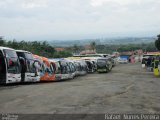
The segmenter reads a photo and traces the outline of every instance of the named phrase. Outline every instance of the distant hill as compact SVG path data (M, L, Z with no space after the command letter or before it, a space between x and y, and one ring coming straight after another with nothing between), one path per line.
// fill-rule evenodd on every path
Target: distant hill
M156 38L154 37L126 37L122 38L108 38L101 40L101 43L104 44L132 44L147 43L154 42Z
M81 45L85 45L89 44L94 41L97 43L95 44L101 44L101 43L100 39L88 39L86 40L58 40L48 41L49 43L55 46L74 46L75 44L81 46Z
M77 45L84 45L89 44L94 41L95 41L97 45L100 44L98 45L103 44L116 44L114 45L119 44L132 44L147 43L154 42L156 38L154 37L123 37L119 38L113 38L97 39L88 39L84 40L86 39L80 40L54 40L48 41L51 45L58 46L72 46L76 44Z

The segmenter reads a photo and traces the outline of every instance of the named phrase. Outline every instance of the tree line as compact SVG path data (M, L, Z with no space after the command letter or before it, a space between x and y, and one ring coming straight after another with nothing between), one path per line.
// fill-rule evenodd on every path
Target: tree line
M96 45L96 51L99 53L112 53L113 51L116 52L122 52L133 51L141 49L145 52L156 52L157 50L155 46L154 42L150 42L152 43L148 43L134 44L119 45L112 45L108 44L104 45Z
M133 51L141 49L145 52L157 52L157 49L154 43L154 42L149 43L133 44L124 44L126 45L119 44L121 45L117 44L102 44L104 45L97 44L94 42L93 42L89 45L91 45L91 50L95 50L97 53L112 54L114 52L122 52ZM81 51L85 50L84 46L81 46L75 45L73 46L68 48L68 50L73 51L75 52L73 53L79 53Z
M67 51L63 51L57 52L54 47L47 42L45 41L40 42L38 41L26 41L22 40L24 41L8 40L10 41L6 40L4 40L1 36L0 39L0 46L13 48L14 49L19 50L23 50L28 51L34 54L35 54L49 58L59 58L72 56L71 52Z
M9 40L4 40L1 36L0 39L0 46L9 47L15 49L19 49L29 51L33 53L38 55L50 58L59 58L68 57L72 56L72 52L73 54L77 53L77 54L82 51L85 50L84 46L80 46L77 44L73 45L75 46L66 47L64 51L57 52L53 46L47 42L45 41L27 41L21 40L23 41ZM97 53L106 53L119 52L134 51L140 49L141 49L145 52L155 52L159 50L160 50L160 35L157 35L158 39L154 42L148 43L135 44L117 45L113 44L115 45L108 44L102 45L98 44L98 46L94 41L90 43L92 50L96 50Z
M160 34L156 36L158 37L156 38L158 38L155 42L156 49L157 48L160 52Z

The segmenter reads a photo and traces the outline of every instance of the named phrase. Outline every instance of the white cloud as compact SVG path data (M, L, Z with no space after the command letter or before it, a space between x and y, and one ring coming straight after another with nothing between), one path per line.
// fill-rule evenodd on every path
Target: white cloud
M160 31L160 26L159 28L160 21L160 17L158 12L160 7L160 1L156 0L0 0L0 36L9 36L20 39L31 38L43 39L47 38L56 39L66 39L74 37L76 40L83 36L83 38L87 37L88 38L94 36L99 36L104 35L108 36L108 34L113 33L121 33L126 34L131 33L135 35L137 33L141 34L145 34L145 31L154 31L149 33L154 34L155 31Z
M94 7L98 7L109 4L112 4L110 3L124 6L129 5L143 5L145 3L152 3L153 2L160 3L160 1L156 0L158 1L154 0L91 0L90 4Z
M26 8L30 8L43 7L47 7L48 5L48 0L26 0L22 3L22 7Z
M91 0L91 5L94 7L101 6L105 4L110 3L122 5L126 5L134 3L138 3L141 1L139 0Z

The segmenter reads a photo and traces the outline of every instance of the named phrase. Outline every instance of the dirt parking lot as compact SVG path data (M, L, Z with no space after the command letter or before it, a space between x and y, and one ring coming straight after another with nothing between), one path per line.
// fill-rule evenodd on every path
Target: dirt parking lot
M110 73L104 74L89 74L85 76L78 77L72 80L64 81L60 82L44 83L40 83L23 85L1 86L0 89L0 113L86 113L146 113L160 113L160 78L155 78L152 73L151 73L146 70L142 69L140 64L122 64L116 66Z

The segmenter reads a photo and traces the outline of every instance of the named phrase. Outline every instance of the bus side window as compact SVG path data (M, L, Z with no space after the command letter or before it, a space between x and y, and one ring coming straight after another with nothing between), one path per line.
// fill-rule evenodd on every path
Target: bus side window
M26 72L25 59L23 57L19 57L19 59L21 67L21 73L25 73Z
M54 72L55 74L55 67L56 69L55 64L51 63L50 68L53 74Z

